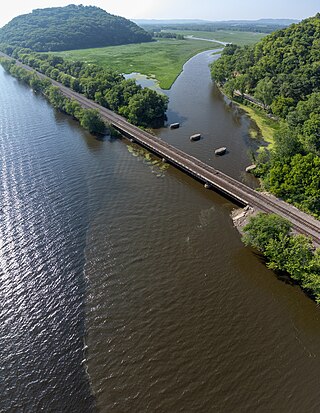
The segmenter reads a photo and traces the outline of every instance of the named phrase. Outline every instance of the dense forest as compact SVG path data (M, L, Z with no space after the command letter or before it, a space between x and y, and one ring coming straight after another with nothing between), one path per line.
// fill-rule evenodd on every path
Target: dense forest
M106 70L96 65L88 65L82 62L75 62L65 61L62 57L51 54L33 52L29 49L6 47L2 47L2 51L8 54L38 71L72 89L77 92L84 94L88 98L94 100L101 105L116 112L125 117L133 124L144 127L157 127L163 125L168 101L167 97L147 88L144 89L132 79L127 80L121 75L115 72ZM6 70L24 81L24 72L22 77L20 76L21 68L15 64L14 60L4 59L2 63ZM25 80L30 84L29 77ZM59 109L64 110L63 104Z
M252 46L239 47L235 45L228 45L224 50L221 57L212 66L212 77L223 89L228 96L233 97L235 92L243 97L245 93L252 95L263 103L264 109L279 120L280 126L274 137L274 144L271 150L262 150L257 159L258 166L256 173L260 177L264 189L269 191L304 210L320 218L320 14L284 29L279 30L265 37L258 43Z
M58 51L76 49L90 48L133 43L147 42L152 40L151 35L134 23L124 18L112 15L97 7L79 5L70 5L65 7L59 7L33 10L32 13L18 16L13 19L6 25L0 29L0 43L4 43L21 47L29 48L35 51Z

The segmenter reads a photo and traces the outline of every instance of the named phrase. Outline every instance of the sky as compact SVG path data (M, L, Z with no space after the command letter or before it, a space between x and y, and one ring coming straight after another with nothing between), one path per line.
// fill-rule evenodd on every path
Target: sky
M110 13L122 16L131 19L199 19L219 21L220 20L237 20L246 19L250 20L262 18L286 18L301 19L315 15L320 9L320 0L221 0L127 0L84 0L80 1L74 0L11 0L5 1L5 5L0 5L0 28L17 15L28 13L37 8L41 8L63 6L70 4L94 5L100 7Z

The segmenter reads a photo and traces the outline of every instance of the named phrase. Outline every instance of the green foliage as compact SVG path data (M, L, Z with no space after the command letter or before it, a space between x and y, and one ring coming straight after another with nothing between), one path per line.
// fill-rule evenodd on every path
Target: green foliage
M273 214L268 215L263 213L258 213L255 217L251 219L249 223L244 227L244 231L243 242L247 245L251 246L264 253L270 240L271 239L276 240L280 240L282 236L288 236L291 229L291 224L286 220L282 218L277 215Z
M275 132L274 137L274 148L272 154L272 161L276 161L280 160L282 162L288 160L298 153L303 153L303 149L298 137L297 131L294 129L289 127L286 122L280 122L280 128Z
M31 65L35 69L58 81L76 91L84 94L87 98L95 100L100 104L126 117L134 124L146 127L158 127L163 125L168 101L166 97L148 89L144 89L133 80L131 79L126 80L122 75L110 70L108 71L96 65L87 65L79 61L71 62L66 61L60 56L56 56L49 54L39 54L23 48L16 48L11 52L14 56L24 63ZM13 61L5 59L4 66L7 66L9 71L14 74L15 71L23 71L17 77L21 79L27 75L27 81L34 90L40 91L44 89L48 86L48 80L42 80L37 76L13 63ZM45 93L55 108L65 111L78 119L76 115L77 110L73 109L74 103L69 104L64 96L60 93L58 88L50 87ZM64 106L68 105L68 111ZM44 86L41 82L45 82Z
M283 96L280 95L275 97L271 104L271 109L273 113L277 116L281 118L286 118L290 110L294 105L294 100L291 98L287 98Z
M59 88L54 86L50 86L46 91L46 94L49 100L53 107L57 109L64 110L65 104L67 98L62 94Z
M200 23L202 22L172 21L139 21L139 25L149 32L159 31L180 32L187 35L193 34L194 36L199 37L215 38L218 40L235 43L237 44L237 40L248 44L249 40L253 43L257 42L266 34L298 22L297 20L285 19L270 20L266 19L260 20L246 21L238 21L206 22Z
M184 40L184 36L181 34L164 31L157 31L153 33L153 37L157 38L161 38L172 39Z
M183 42L176 39L159 39L154 42L90 49L66 51L58 53L69 61L79 61L103 67L106 71L115 70L121 73L130 73L134 72L143 74L149 76L158 80L162 89L169 89L181 71L186 61L198 53L210 49L216 49L221 48L221 45L212 42L186 39Z
M320 217L320 158L312 153L305 155L297 154L288 160L281 160L273 161L269 170L264 177L264 184L267 190L273 193L278 197L286 199L300 208L306 211L312 211L316 216Z
M286 116L291 107L315 91L320 90L319 67L319 59L320 17L317 15L298 24L292 25L285 29L276 31L265 37L259 42L252 46L240 48L233 45L225 48L220 59L212 64L212 75L214 79L221 83L227 82L236 77L244 74L248 76L248 91L261 99L265 104L277 107L276 99L280 97L287 99L281 101L281 110L277 111L277 115ZM287 102L287 108L283 107Z
M250 219L249 223L244 228L244 234L243 239L246 244L255 248L263 253L267 260L267 264L268 268L287 272L296 281L313 296L318 303L320 303L320 249L314 250L311 240L302 235L292 235L290 232L290 226L288 222L281 217L271 214L269 215L260 213Z
M300 129L303 125L310 117L312 113L320 114L320 91L315 93L315 91L309 95L307 99L299 101L297 105L294 110L290 111L286 119L290 127L294 128L298 127Z
M0 43L5 43L10 45L30 48L36 51L52 51L76 49L133 43L147 42L152 40L151 36L145 31L134 23L124 18L112 15L97 7L77 5L71 5L64 7L59 7L33 10L32 13L19 16L12 20L0 30Z
M291 236L285 235L281 235L278 240L276 239L270 239L265 250L265 254L269 259L268 267L275 270L280 270L288 272L296 280L301 280L310 267L313 256L313 249L312 244L309 239L302 235Z
M255 97L262 102L263 102L265 108L269 106L273 101L274 91L273 82L268 78L264 78L259 81L256 86L255 93Z
M81 118L83 111L83 110L81 106L76 100L72 99L67 99L64 104L64 111L68 114L76 119L81 119Z
M80 121L81 126L93 133L105 133L106 126L97 110L83 109L78 102L63 95L61 91L58 87L52 85L48 79L43 79L34 73L20 66L15 65L12 60L2 58L0 62L7 71L19 79L29 84L35 91L43 93L47 98L53 107L72 116L76 119Z
M263 105L267 109L280 118L281 123L278 131L274 135L274 144L268 157L258 157L258 167L256 171L266 189L301 208L320 217L320 189L319 185L320 139L320 78L319 74L320 66L320 13L314 17L307 19L298 24L292 25L286 29L279 30L265 37L259 42L253 46L240 48L233 45L225 48L221 57L212 66L212 77L223 86L226 93L231 96L236 89L243 93L254 95Z
M89 109L84 109L81 115L80 122L81 126L88 130L91 133L98 133L102 134L104 133L106 128L104 123L98 111L99 110Z
M147 127L148 126L157 127L163 123L164 119L164 114L167 108L168 98L162 95L157 94L155 91L148 89L142 89L141 91L130 98L129 103L127 107L123 112L131 123Z

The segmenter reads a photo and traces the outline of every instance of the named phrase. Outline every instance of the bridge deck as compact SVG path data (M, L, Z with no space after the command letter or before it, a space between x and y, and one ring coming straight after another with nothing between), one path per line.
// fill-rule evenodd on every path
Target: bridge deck
M195 178L201 181L234 201L237 205L244 206L248 205L258 210L270 213L275 213L289 220L292 224L295 231L306 235L312 237L313 241L316 246L320 246L320 221L277 198L271 195L259 192L251 188L196 158L171 145L157 137L150 134L131 124L124 118L88 99L74 92L67 88L62 87L62 91L68 96L76 99L85 107L98 109L103 118L126 137L139 144Z
M248 205L258 210L270 213L275 213L285 218L291 222L295 231L311 237L315 246L320 246L320 221L277 198L271 195L258 192L194 157L174 147L161 139L150 134L129 123L127 120L122 117L77 93L57 82L50 79L50 81L62 91L67 97L75 99L85 108L97 109L105 121L121 132L121 134L141 145L198 180L199 180L231 199L237 204L243 206ZM20 63L26 69L34 71L33 69ZM41 78L47 78L43 74L38 73Z

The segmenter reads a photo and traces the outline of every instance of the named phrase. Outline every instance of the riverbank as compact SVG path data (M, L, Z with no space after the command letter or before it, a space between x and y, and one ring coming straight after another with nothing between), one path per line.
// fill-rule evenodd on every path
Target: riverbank
M275 120L269 117L265 111L252 103L245 101L241 102L240 98L236 97L230 98L224 91L223 87L216 85L221 94L227 99L234 105L238 107L247 114L252 122L249 129L250 137L254 139L259 139L266 143L269 149L273 148L274 142L274 136L275 132L279 129L279 123ZM259 149L266 146L264 143Z
M253 104L248 103L244 104L236 100L231 100L242 109L254 123L249 129L250 135L253 139L261 139L268 144L268 148L271 149L274 143L274 134L279 128L279 123L271 118L261 109L257 107Z

